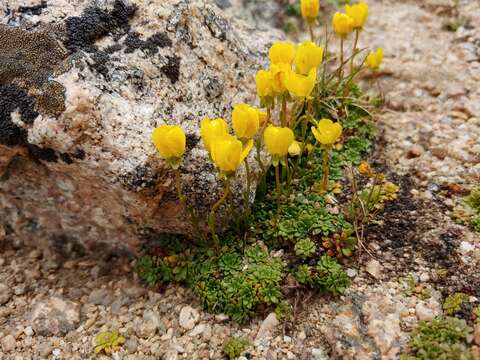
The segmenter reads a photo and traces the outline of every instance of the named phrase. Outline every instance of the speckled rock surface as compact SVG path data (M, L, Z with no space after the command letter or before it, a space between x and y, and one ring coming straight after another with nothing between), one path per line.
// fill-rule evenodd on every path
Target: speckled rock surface
M230 116L232 105L237 102L255 102L253 74L265 62L268 46L280 33L257 30L242 22L230 19L214 2L200 0L136 1L117 0L99 1L62 0L51 2L8 0L0 5L0 192L0 225L7 234L30 241L48 240L63 252L93 250L100 244L106 242L132 250L146 236L161 232L190 233L190 225L177 201L171 174L159 158L151 141L151 129L163 123L182 125L187 135L187 151L182 175L184 190L190 203L201 212L206 211L217 197L220 190L215 171L202 147L199 132L199 122L204 117Z

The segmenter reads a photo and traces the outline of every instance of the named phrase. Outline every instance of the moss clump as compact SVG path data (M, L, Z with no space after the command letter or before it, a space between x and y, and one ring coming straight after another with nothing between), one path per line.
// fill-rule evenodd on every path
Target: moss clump
M119 332L115 330L109 331L99 333L95 338L95 353L105 352L107 354L111 354L120 350L122 345L125 343L125 338L119 334Z
M228 315L234 320L241 323L245 322L254 316L259 305L278 305L282 298L281 285L285 272L284 264L280 259L270 256L267 250L263 249L259 246L254 245L246 248L243 257L238 254L232 252L224 254L217 262L203 268L198 269L193 290L206 309L212 312L222 312Z
M250 343L247 339L243 338L228 338L225 342L223 346L223 352L226 356L228 359L232 360L238 358L242 352L246 350L250 344Z
M462 304L468 301L468 295L463 293L458 292L460 293L454 293L449 295L445 300L443 306L444 313L447 315L453 315L459 311L461 310L461 308Z
M477 305L473 310L473 316L476 324L480 324L480 305Z
M480 187L476 187L478 188L473 189L470 194L466 197L465 202L467 206L471 209L473 213L470 220L471 224L471 225L475 231L480 232Z
M418 327L412 335L409 343L410 353L402 356L402 360L426 360L441 359L445 360L464 359L470 359L470 352L467 348L466 338L471 334L472 329L468 327L465 321L452 317L448 317L444 319L435 319L431 321L420 321Z
M288 320L292 317L293 311L292 305L286 301L282 301L276 306L275 311L276 316L279 321Z

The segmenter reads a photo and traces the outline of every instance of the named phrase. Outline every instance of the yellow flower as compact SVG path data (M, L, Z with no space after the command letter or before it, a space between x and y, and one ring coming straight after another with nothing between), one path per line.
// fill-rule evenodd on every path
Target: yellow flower
M316 68L312 68L308 74L308 76L301 75L291 71L288 73L285 79L285 86L291 93L300 98L304 98L309 97L316 83L316 79L317 75L316 72Z
M363 27L367 19L368 15L368 4L363 2L360 3L351 5L345 5L345 11L348 16L353 19L353 28L357 30L361 30Z
M278 64L280 63L291 64L295 57L295 53L296 51L295 47L292 43L286 42L274 42L269 51L269 57L272 64Z
M319 10L319 0L301 0L301 13L303 17L310 21L312 21L318 16Z
M182 157L185 151L186 141L185 133L181 128L177 126L167 125L164 124L154 129L152 135L154 144L159 152L161 157L165 159L178 159Z
M235 104L232 114L232 126L234 131L236 135L239 139L250 139L254 137L260 126L258 109L255 108L243 103Z
M352 18L344 13L336 12L333 17L332 19L332 23L335 33L341 37L346 37L349 33L353 31L353 24L354 22Z
M374 52L370 52L367 57L366 59L366 63L369 68L374 71L378 70L380 67L383 61L384 56L384 52L383 48L379 48Z
M281 63L277 64L271 64L270 71L272 79L272 88L276 94L280 94L286 91L285 82L287 75L292 72L290 64Z
M256 84L257 94L260 98L261 97L273 96L272 77L271 72L269 71L263 70L259 70L256 75Z
M358 167L358 170L360 174L365 176L370 177L374 175L375 174L368 163L364 161L363 162L362 161Z
M253 145L253 141L250 140L244 145L230 134L225 134L215 138L212 143L212 159L215 164L222 172L229 173L235 172L247 156Z
M271 125L265 129L264 134L264 141L268 152L273 156L281 157L287 155L289 147L294 140L294 133L290 128L286 127L278 127Z
M308 153L310 153L314 150L314 146L312 144L308 143L306 146L306 149Z
M290 156L299 156L301 153L301 143L300 143L297 141L293 141L290 145L288 149L288 152Z
M218 136L222 136L223 135L228 134L228 125L225 120L221 118L214 119L204 118L201 123L201 134L204 145L208 152L211 154L211 149L213 140Z
M258 109L257 108L259 118L259 122L260 126L263 126L267 120L268 116L267 112L262 111Z
M318 122L317 127L312 127L311 129L314 136L319 143L323 145L330 146L339 140L342 133L342 127L340 123L335 123L328 119L322 119Z
M306 76L312 68L317 68L323 60L323 48L318 46L314 42L307 41L300 44L297 50L295 60L294 62L297 72Z

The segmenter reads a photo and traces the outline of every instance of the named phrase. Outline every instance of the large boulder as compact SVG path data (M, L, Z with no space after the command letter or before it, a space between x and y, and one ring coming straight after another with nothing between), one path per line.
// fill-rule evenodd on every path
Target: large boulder
M254 72L266 63L268 45L279 38L279 33L258 30L228 16L211 0L136 0L132 2L125 0L2 0L0 8L0 233L28 241L51 243L60 251L92 251L106 245L132 250L148 235L164 232L191 234L191 227L177 200L172 174L160 159L151 142L151 129L163 123L180 124L187 133L187 151L182 172L183 188L191 205L205 214L218 196L220 185L199 137L199 122L204 117L229 117L234 102L255 102ZM235 197L240 197L238 185Z

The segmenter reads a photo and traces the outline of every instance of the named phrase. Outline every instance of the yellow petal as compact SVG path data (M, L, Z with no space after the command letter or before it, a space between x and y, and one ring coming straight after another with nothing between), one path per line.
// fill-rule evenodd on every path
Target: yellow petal
M271 125L267 127L264 133L264 141L268 151L271 155L278 156L286 156L288 153L288 149L291 144L294 140L294 135L293 131L289 128L285 127L278 127Z
M289 92L298 97L301 98L309 97L316 83L316 68L312 68L307 76L302 75L291 72L287 75L285 81L285 85Z
M294 44L287 42L274 42L269 51L269 57L272 64L278 64L280 63L291 64L294 59L296 50Z
M242 153L240 159L240 163L243 162L248 155L251 150L253 146L253 140L251 139L243 146Z
M293 141L290 145L288 149L288 152L290 156L296 156L300 155L301 151L301 146L299 142L297 141Z
M348 16L352 19L352 25L354 29L358 29L358 30L362 29L367 19L368 15L368 4L362 2L362 3L355 4L351 5L345 5L345 11Z
M342 127L340 123L334 123L329 119L321 119L318 123L317 127L312 127L312 132L317 141L323 145L332 145L340 139L342 132Z
M263 70L259 70L256 75L256 83L257 95L260 97L273 96L272 77L271 72L269 71Z
M319 12L319 0L301 0L301 13L303 17L309 19L313 19L317 17Z
M155 146L159 152L161 157L165 159L172 158L178 158L182 157L185 151L186 143L186 139L185 134L180 127L163 124L153 130L152 138Z
M321 63L323 59L323 48L318 46L314 42L306 41L299 45L296 55L295 60L295 67L297 72L306 76L312 68L317 68Z
M255 108L243 103L235 104L232 114L232 126L236 135L240 139L249 139L254 137L259 128L260 124L258 110Z
M353 31L353 19L349 16L343 13L336 12L333 17L332 19L332 23L335 33L341 37L346 37L349 33Z
M211 154L211 144L214 138L228 133L228 125L225 120L221 118L213 119L205 118L201 123L201 134L204 145L207 150Z

